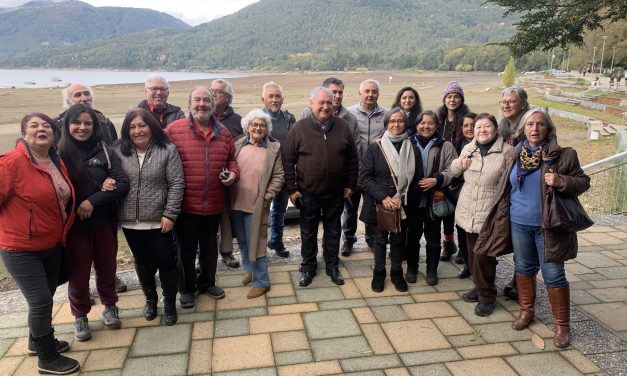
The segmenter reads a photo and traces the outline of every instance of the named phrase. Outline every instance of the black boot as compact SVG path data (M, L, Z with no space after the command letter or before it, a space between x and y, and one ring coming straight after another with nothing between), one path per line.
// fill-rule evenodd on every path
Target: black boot
M426 280L428 285L437 285L438 281L437 270L439 265L440 257L440 245L433 247L427 246L426 253Z
M168 326L176 325L177 319L176 301L178 278L178 272L177 267L169 271L160 270L159 274L163 291L164 303L164 323Z
M66 341L55 338L55 343L57 352L59 353L63 353L68 351L70 347L69 343ZM29 356L33 356L37 355L37 353L35 343L33 338L31 334L29 332L29 337L27 351Z
M53 332L45 336L37 338L33 338L38 357L38 373L64 375L76 372L80 369L80 365L78 361L58 354L55 340Z
M377 292L381 292L384 290L386 274L386 270L384 269L380 271L374 270L373 273L373 278L371 283L371 287L372 291Z
M155 281L155 272L150 264L143 264L145 265L136 264L135 266L139 281L146 299L146 303L144 311L144 317L149 321L154 320L157 315L157 308L158 298Z
M403 276L403 272L402 267L398 266L400 267L392 267L391 270L390 277L391 275L391 280L396 290L400 292L405 292L409 289L408 288L407 282Z
M417 279L419 263L419 257L420 245L418 245L414 252L406 251L407 259L407 268L406 281L410 283L416 283Z

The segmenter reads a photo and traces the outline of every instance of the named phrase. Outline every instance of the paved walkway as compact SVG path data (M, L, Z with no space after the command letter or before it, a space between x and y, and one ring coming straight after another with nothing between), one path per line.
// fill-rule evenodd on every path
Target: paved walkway
M98 316L103 306L95 305L89 317L94 332L92 341L73 343L69 355L81 361L83 375L190 375L195 374L232 375L315 375L340 374L378 375L564 375L598 374L625 375L627 367L627 225L596 226L580 234L580 255L566 266L572 289L573 346L559 351L552 344L551 315L543 286L536 306L539 318L526 330L516 332L509 327L519 308L517 303L499 296L497 308L489 318L474 316L474 305L461 301L461 293L472 287L470 281L456 278L458 266L447 262L439 266L440 284L428 287L422 274L407 293L397 293L388 280L383 294L370 291L373 255L365 250L342 260L341 270L346 280L344 287L332 284L322 269L308 288L298 288L298 261L282 262L274 259L270 269L273 288L267 296L251 300L245 299L248 288L241 285L241 271L221 269L217 282L226 289L226 297L218 302L202 295L195 309L179 309L179 323L172 327L161 326L159 318L148 323L142 316L144 298L138 288L119 295L123 326L121 330L103 330ZM36 375L36 357L25 356L27 329L23 300L14 291L0 296L0 363L0 375ZM72 341L72 318L64 289L58 292L53 321L59 337ZM502 286L512 273L511 263L499 262L497 285ZM119 274L133 287L138 286L133 272Z

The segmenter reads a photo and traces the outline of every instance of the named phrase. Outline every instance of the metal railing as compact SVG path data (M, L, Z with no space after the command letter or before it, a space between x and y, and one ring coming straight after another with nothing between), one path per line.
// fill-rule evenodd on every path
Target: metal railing
M590 216L595 216L611 214L627 214L627 150L608 158L583 166L583 170L591 177L591 186L589 190L578 198L581 202Z

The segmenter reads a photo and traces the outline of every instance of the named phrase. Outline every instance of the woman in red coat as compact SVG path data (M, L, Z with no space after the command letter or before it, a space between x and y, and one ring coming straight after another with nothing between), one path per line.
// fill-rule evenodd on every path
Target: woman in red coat
M38 355L38 369L40 373L70 374L81 368L78 361L58 354L69 350L68 342L56 340L51 323L53 298L58 283L62 260L62 250L67 232L73 221L75 197L67 172L54 147L52 119L42 113L32 113L24 117L21 122L22 139L17 143L16 149L0 156L0 230L0 255L7 269L18 285L28 304L29 343L28 348L29 353Z

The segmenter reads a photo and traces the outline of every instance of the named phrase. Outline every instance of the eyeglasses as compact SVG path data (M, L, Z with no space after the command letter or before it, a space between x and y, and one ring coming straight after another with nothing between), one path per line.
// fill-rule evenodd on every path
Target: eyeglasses
M146 89L154 93L155 92L168 92L169 90L169 88L163 87L147 87Z
M401 124L405 124L405 121L401 119L399 120L389 120L388 124L396 124L400 125Z
M251 122L250 124L249 122L249 127L252 128L263 129L267 128L267 125L263 123L255 123Z
M221 94L225 94L227 93L219 89L210 89L212 93L212 94L223 95Z
M512 105L517 103L519 101L517 100L502 100L498 102L498 104L506 106L508 105Z

